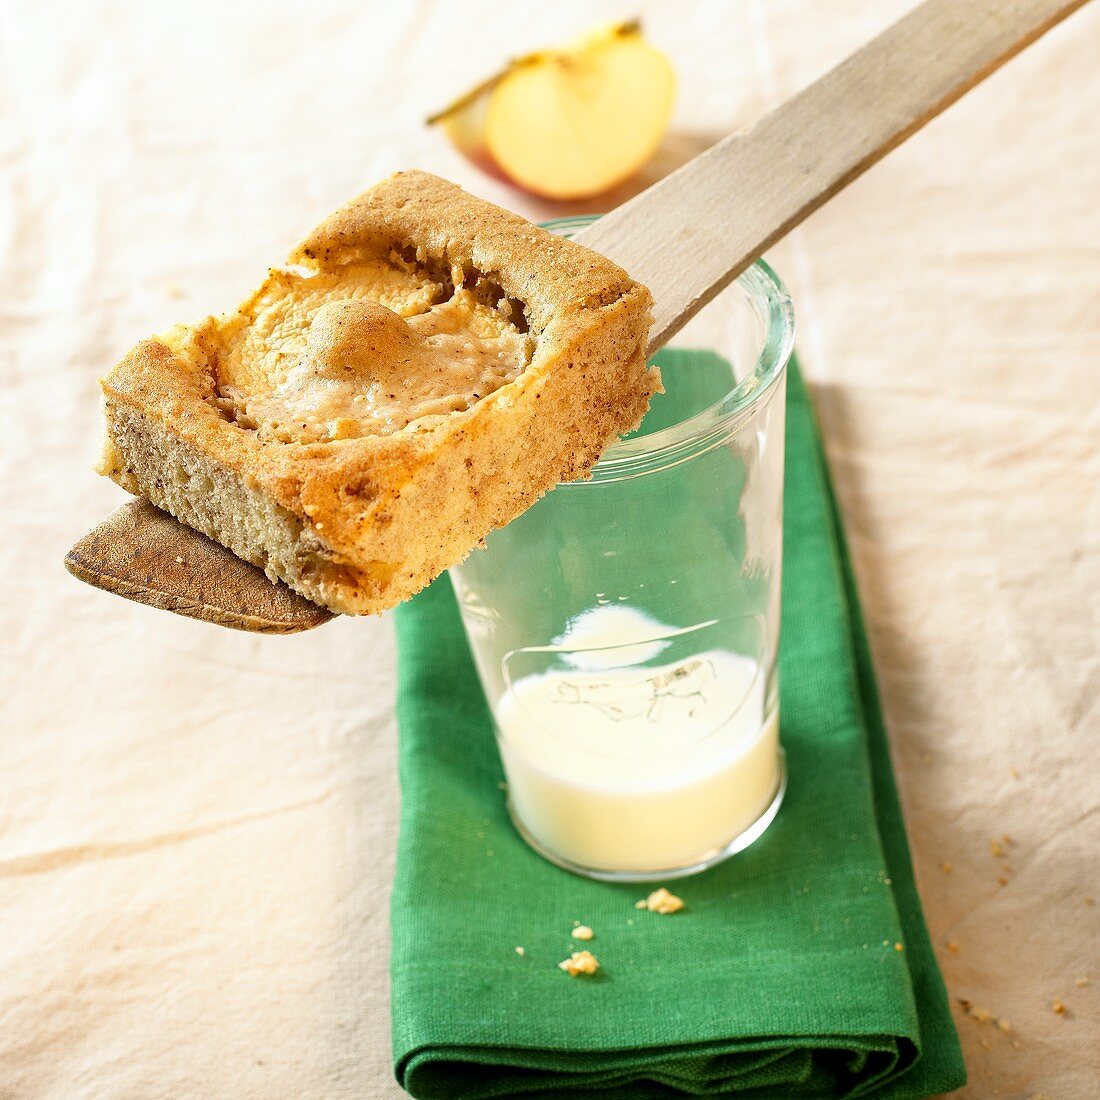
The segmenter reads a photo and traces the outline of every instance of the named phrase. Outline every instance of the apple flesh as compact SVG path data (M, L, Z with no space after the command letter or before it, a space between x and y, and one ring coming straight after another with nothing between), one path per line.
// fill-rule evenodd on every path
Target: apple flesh
M675 96L675 76L666 56L645 41L637 22L607 27L587 35L568 49L540 52L520 58L428 121L442 126L452 143L478 167L542 197L565 200L585 198L605 192L630 177L652 157L666 131Z

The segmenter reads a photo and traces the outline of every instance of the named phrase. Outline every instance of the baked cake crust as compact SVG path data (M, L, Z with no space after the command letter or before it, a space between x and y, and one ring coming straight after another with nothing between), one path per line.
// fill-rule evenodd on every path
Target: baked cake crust
M651 303L650 293L609 260L423 172L405 172L383 181L328 217L291 253L290 262L312 274L336 274L352 265L380 261L431 274L446 294L459 285L507 303L533 339L530 362L516 377L465 410L426 417L392 433L302 442L275 440L236 420L219 387L218 359L227 333L252 322L273 281L304 278L277 271L235 314L205 320L141 342L102 380L108 436L99 470L318 603L342 613L373 613L393 607L465 557L491 530L508 522L557 483L585 476L614 438L637 425L660 384L657 371L644 365Z

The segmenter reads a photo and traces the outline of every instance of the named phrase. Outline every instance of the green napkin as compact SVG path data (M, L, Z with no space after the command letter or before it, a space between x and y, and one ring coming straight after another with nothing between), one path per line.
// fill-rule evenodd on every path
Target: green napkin
M545 862L523 843L508 820L491 725L446 576L398 611L400 763L403 803L393 904L392 1002L395 1069L400 1083L417 1098L536 1097L645 1099L681 1096L796 1097L920 1097L954 1089L965 1080L959 1045L920 910L870 662L844 542L804 385L794 363L789 374L780 722L791 776L785 802L772 828L752 847L716 868L672 886L687 908L668 917L633 908L650 887L602 884L576 877ZM601 972L593 978L569 978L556 964L580 946L569 937L575 920L593 927Z

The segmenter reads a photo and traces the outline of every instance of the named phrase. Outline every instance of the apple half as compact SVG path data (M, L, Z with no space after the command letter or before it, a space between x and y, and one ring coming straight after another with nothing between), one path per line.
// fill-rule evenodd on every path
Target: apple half
M540 196L561 200L585 198L605 192L630 177L652 157L666 131L675 97L676 77L666 56L644 40L637 20L596 29L565 49L535 52L512 61L505 70L480 84L427 121L441 126L457 149L480 168Z

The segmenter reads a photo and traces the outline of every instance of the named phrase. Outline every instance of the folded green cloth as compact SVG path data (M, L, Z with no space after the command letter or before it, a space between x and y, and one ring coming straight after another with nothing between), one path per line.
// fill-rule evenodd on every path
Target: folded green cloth
M392 1002L395 1069L400 1083L416 1098L544 1097L646 1100L676 1096L801 1097L920 1097L955 1089L965 1078L959 1047L916 892L876 691L844 542L804 386L793 363L789 378L781 678L781 729L791 775L785 802L773 826L754 846L714 869L673 886L687 908L669 917L633 908L649 887L595 883L554 867L529 850L508 821L491 724L446 576L398 611L400 763L403 803L393 906ZM570 978L556 964L580 946L569 937L575 920L593 927L601 972L594 978Z

